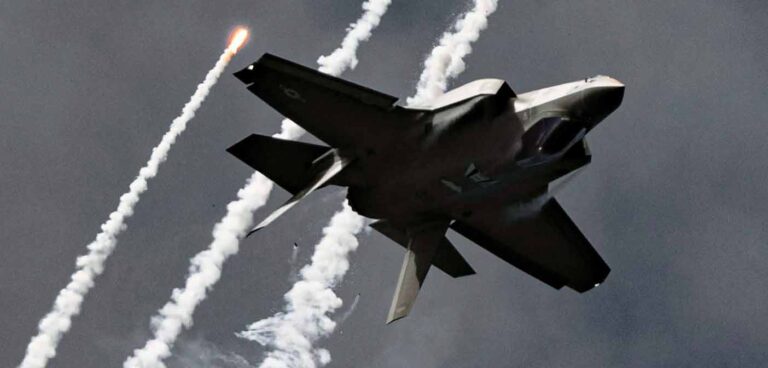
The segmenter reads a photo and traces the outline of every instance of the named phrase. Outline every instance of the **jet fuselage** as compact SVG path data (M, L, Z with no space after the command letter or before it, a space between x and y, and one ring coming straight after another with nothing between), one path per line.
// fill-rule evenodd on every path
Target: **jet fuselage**
M510 264L554 288L568 287L582 294L604 282L611 269L553 196L550 182L589 163L591 157L584 136L622 103L624 85L612 78L600 76L516 95L503 80L481 79L452 90L422 106L399 106L395 97L306 68L267 53L257 61L234 74L249 90L296 124L328 145L324 146L255 134L251 134L227 150L294 195L252 229L250 235L268 226L297 203L324 185L348 186L348 200L353 209L366 217L379 219L369 225L406 250L387 320L388 323L407 316L432 265L453 277L464 277L476 272L445 236L449 228Z
M585 134L620 104L623 94L623 84L611 78L600 76L580 81L534 91L516 96L512 93L476 96L456 104L414 114L412 108L402 110L403 119L410 119L412 128L405 138L393 143L384 151L359 153L345 173L350 181L348 196L352 208L367 217L389 219L404 224L442 216L446 218L467 218L489 202L526 202L544 194L549 182L588 163L589 155L583 140Z

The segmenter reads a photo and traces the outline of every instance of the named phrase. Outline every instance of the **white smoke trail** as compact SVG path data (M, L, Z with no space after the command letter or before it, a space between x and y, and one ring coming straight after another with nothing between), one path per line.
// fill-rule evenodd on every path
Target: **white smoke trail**
M295 263L297 260L299 252L299 248L298 245L294 245L291 255L290 262L291 265L295 264Z
M335 328L336 324L328 315L342 305L342 301L331 289L342 279L349 267L348 255L357 248L358 242L355 235L361 231L364 225L363 217L355 213L345 200L342 210L333 216L329 225L323 229L324 235L316 247L311 262L300 271L301 277L285 295L287 305L285 311L249 325L246 331L238 333L239 337L256 341L261 344L271 346L275 349L269 353L259 367L313 367L325 365L331 360L328 350L313 348L312 344L319 338L330 334Z
M356 54L360 43L369 39L373 29L378 26L382 17L386 12L392 0L368 0L361 5L364 10L363 15L347 29L347 34L343 40L340 47L335 50L329 55L320 57L317 62L320 66L318 70L324 73L337 76L348 69L354 69L358 62Z
M87 247L90 251L76 260L77 269L68 285L60 291L55 300L53 308L38 324L38 334L32 338L27 348L25 356L19 367L24 368L38 368L45 367L48 361L55 356L58 344L62 337L70 328L72 317L79 314L84 297L94 285L95 278L103 272L106 261L117 245L117 237L126 227L125 220L132 215L142 193L146 192L148 181L157 175L159 165L166 160L171 147L199 108L237 50L236 48L227 48L184 107L181 114L173 120L169 129L162 138L161 142L153 149L150 159L140 171L138 175L129 186L129 191L121 196L116 210L109 215L109 219L101 226L101 231Z
M175 357L177 358L178 366L189 368L255 368L242 356L236 353L222 348L212 343L200 338L192 339L181 339L177 345Z
M453 27L455 32L445 32L438 44L432 51L424 63L424 68L418 82L416 95L407 99L408 106L421 107L429 105L430 101L443 94L447 90L449 78L455 78L464 71L465 67L464 57L472 52L471 44L479 38L480 32L487 27L488 18L497 8L498 0L475 0L473 8L456 21Z
M239 199L228 204L228 214L215 226L213 234L214 238L208 250L201 252L192 259L189 273L184 289L175 289L170 300L152 320L154 338L146 342L144 347L135 351L124 363L124 368L145 368L164 367L162 360L170 356L171 350L183 327L190 327L193 321L192 317L196 306L206 298L207 293L220 278L221 268L225 260L239 251L239 242L251 227L252 213L265 204L274 184L257 171L251 177L246 185L238 193ZM321 56L318 61L320 71L333 75L337 75L350 68L354 68L357 62L356 53L361 42L369 38L373 29L378 25L391 0L370 0L363 3L364 15L349 28L341 46L328 56ZM281 132L272 136L283 139L298 139L306 132L287 118L282 123Z
M184 288L174 290L170 300L151 321L155 337L147 342L143 348L135 350L133 355L124 362L125 368L136 368L165 367L161 360L170 356L172 348L183 327L192 326L192 316L197 305L205 299L208 292L219 279L224 261L229 257L237 253L239 249L239 242L246 234L252 223L252 213L265 204L273 185L271 181L256 171L248 180L247 184L238 191L238 199L228 204L226 215L213 227L213 240L208 249L197 254L191 261L189 272Z
M342 210L336 213L323 231L324 235L316 247L311 263L301 271L301 278L284 297L287 303L285 311L247 326L246 331L240 332L238 336L272 348L261 363L260 368L313 368L327 364L331 361L330 351L312 346L317 339L330 335L337 325L329 316L344 303L331 289L342 280L348 268L348 255L357 248L356 235L364 228L364 218L355 212L345 201ZM478 39L480 31L487 27L487 17L496 10L497 0L476 0L474 8L456 22L454 33L445 33L440 41L424 64L424 71L417 87L416 95L408 100L410 105L427 103L445 92L449 78L455 78L465 69L463 58L471 52L470 44ZM319 274L314 270L323 270Z
M353 300L352 304L350 306L339 319L339 324L342 324L352 315L356 308L359 302L360 298L360 294L358 293Z

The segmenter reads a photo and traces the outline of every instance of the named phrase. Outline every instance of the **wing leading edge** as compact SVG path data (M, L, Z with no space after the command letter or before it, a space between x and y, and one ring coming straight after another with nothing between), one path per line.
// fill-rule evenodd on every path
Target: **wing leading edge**
M318 138L335 148L355 148L372 149L388 143L388 137L400 137L405 122L393 117L391 112L395 109L397 98L311 69L284 59L266 53L258 61L235 73L236 77L247 85L249 90L279 112L299 125Z
M508 208L483 211L478 211L471 218L453 222L451 228L497 256L543 282L557 289L567 286L579 292L585 292L597 286L604 281L611 270L555 199L551 198L541 208L539 212L525 216L517 216Z

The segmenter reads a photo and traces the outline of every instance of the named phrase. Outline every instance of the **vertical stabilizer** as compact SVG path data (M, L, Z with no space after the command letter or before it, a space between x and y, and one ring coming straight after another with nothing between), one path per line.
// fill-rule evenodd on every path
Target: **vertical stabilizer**
M432 260L432 265L436 267L451 277L458 278L475 274L474 270L447 238L444 235ZM406 229L398 227L387 220L379 220L370 224L370 226L407 250L410 242Z
M419 291L425 279L434 257L448 227L448 222L436 222L408 229L409 240L408 247L403 262L392 302L386 323L390 323L407 316L416 300Z

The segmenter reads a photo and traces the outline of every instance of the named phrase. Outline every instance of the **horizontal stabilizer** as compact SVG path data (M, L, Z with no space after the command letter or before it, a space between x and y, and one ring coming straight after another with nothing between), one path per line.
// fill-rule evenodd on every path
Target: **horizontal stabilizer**
M447 238L443 236L431 264L450 276L456 278L475 274L474 270ZM371 224L370 226L407 250L409 239L407 234L404 230L397 227L385 220L380 220Z
M284 189L293 194L298 193L313 177L312 163L321 156L331 150L330 148L312 144L253 134L228 148L227 151L254 169L260 172Z
M248 234L248 236L267 226L287 211L302 199L331 180L335 176L343 170L351 161L342 157L334 150L331 155L325 156L315 163L315 166L327 167L326 169L317 171L312 180L307 183L303 189L299 191L291 198L279 208L272 213L265 219L251 230Z

